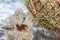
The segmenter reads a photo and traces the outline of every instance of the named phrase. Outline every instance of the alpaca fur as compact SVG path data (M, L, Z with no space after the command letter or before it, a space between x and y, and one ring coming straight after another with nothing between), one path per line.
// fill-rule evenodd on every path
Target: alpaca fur
M14 15L11 16L5 20L5 23L15 25L15 29L11 30L6 30L8 34L8 39L6 40L32 40L33 38L33 31L32 33L33 25L35 23L32 22L33 18L33 16L29 13L31 12L27 12L27 14L24 14L21 9L17 9ZM26 17L25 22L23 24L27 25L28 27L27 26L26 30L21 31L17 30L16 25L17 24L21 25L22 24L22 21L23 17Z

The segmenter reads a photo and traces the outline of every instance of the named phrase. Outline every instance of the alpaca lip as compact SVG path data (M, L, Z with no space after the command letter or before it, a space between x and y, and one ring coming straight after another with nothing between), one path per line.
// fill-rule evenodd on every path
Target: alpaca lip
M16 24L16 26L17 30L21 31L26 30L26 29L28 26L24 24L18 25L20 24Z

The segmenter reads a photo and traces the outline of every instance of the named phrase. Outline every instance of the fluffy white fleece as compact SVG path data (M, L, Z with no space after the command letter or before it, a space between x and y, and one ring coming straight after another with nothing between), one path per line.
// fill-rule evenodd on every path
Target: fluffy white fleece
M24 24L26 24L28 26L27 30L21 31L16 30L18 29L10 30L6 30L8 34L8 39L6 40L32 40L33 38L33 31L32 33L33 25L35 23L32 22L33 18L31 14L30 13L29 11L27 14L24 14L21 9L17 9L14 15L13 15L5 20L5 23L14 25L18 24L22 24L22 21L23 17L26 17Z

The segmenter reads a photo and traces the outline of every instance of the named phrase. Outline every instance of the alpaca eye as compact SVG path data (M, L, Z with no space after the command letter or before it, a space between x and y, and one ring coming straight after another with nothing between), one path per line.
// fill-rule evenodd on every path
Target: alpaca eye
M23 16L22 23L24 23L26 18L24 17Z

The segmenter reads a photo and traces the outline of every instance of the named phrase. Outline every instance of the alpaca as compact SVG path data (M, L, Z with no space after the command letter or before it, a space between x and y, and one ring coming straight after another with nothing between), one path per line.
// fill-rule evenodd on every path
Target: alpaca
M4 21L6 24L10 24L14 25L15 28L12 30L6 30L8 34L6 35L8 35L8 39L6 40L33 40L34 35L33 37L33 30L32 32L34 22L32 22L33 18L33 17L30 12L27 12L27 14L24 14L21 9L17 9L15 13L15 14L8 18ZM24 23L23 20L24 16L25 18ZM23 26L24 25L26 26Z

